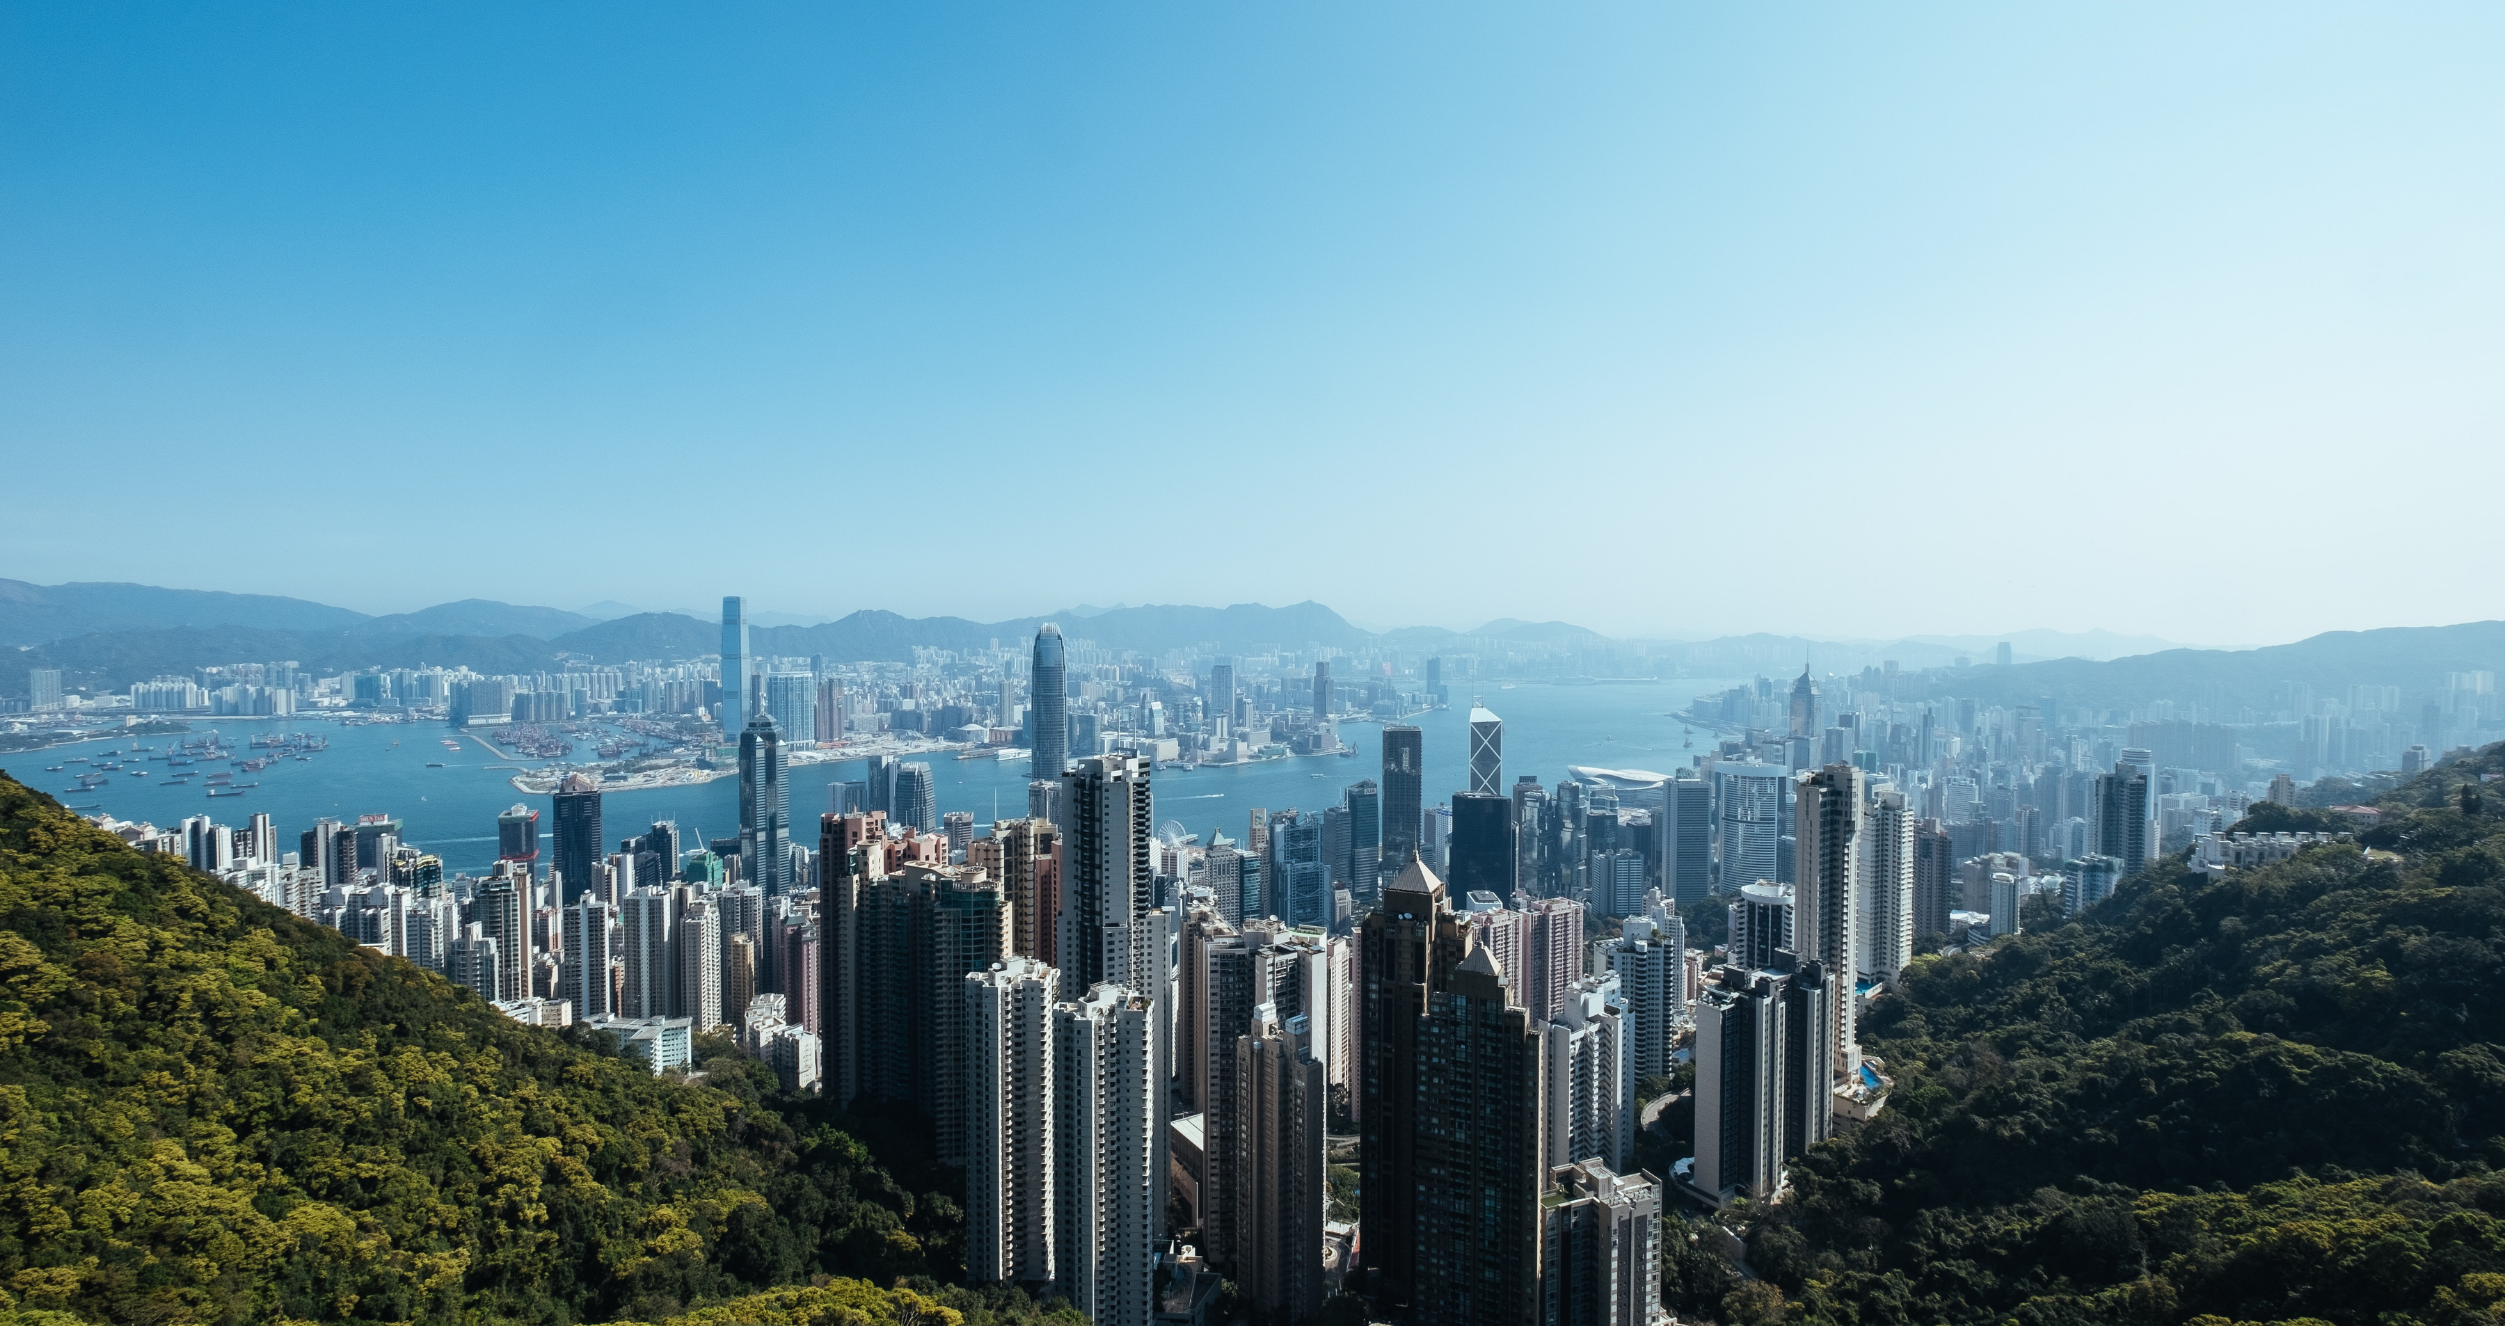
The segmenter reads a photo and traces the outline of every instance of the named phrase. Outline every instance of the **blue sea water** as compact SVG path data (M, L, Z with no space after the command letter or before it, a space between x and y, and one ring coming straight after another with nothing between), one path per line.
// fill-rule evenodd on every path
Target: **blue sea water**
M543 828L553 823L549 798L522 796L509 782L515 762L468 738L456 754L440 745L449 730L434 724L345 727L298 718L193 720L193 738L214 727L240 752L252 734L310 730L329 737L329 749L305 763L289 759L237 780L259 782L243 796L209 799L200 785L161 786L167 763L141 760L124 767L149 769L146 778L115 773L106 787L79 793L71 772L44 772L67 757L142 744L159 748L182 737L110 737L8 757L8 773L73 807L169 827L203 812L231 826L268 812L284 843L325 815L352 822L358 814L383 813L403 821L403 841L441 856L448 872L484 873L496 856L496 815L519 801L543 811ZM1670 772L1712 743L1700 728L1695 749L1683 748L1678 711L1694 697L1739 683L1700 679L1570 686L1527 684L1486 694L1482 701L1504 720L1505 783L1530 773L1552 787L1573 764ZM1254 808L1316 810L1338 803L1347 784L1381 775L1379 724L1342 723L1339 735L1354 757L1305 757L1223 768L1159 769L1154 784L1157 819L1177 821L1207 842L1213 829L1241 841ZM603 832L613 843L661 819L675 820L692 841L737 832L737 780L724 777L699 786L609 793L603 803ZM925 758L934 771L939 809L971 811L977 824L1024 813L1029 772L1026 761L959 760L940 752ZM1408 719L1423 730L1426 802L1437 805L1466 784L1467 701ZM793 767L790 813L796 840L814 844L816 816L828 807L828 785L863 777L857 759Z

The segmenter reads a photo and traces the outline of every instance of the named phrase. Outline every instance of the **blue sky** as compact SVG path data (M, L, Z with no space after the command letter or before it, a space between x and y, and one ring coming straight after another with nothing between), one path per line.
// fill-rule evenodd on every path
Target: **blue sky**
M2431 573L2489 550L2505 363L2505 11L2494 7L1164 4L9 6L0 18L0 574L289 593L384 612L470 595L542 603L703 603L735 590L768 609L1012 615L1080 603L1324 600L1368 625L1559 617L1626 634L1772 630L1864 635L2099 626L2212 643L2500 616L2492 577Z

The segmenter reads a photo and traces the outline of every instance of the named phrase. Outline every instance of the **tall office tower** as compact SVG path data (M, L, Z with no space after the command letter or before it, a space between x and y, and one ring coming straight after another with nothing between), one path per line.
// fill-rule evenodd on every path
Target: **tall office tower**
M898 762L893 756L873 755L866 758L864 772L865 795L863 809L865 813L874 813L891 820L895 819L894 797Z
M1386 1307L1410 1305L1420 1271L1419 1187L1423 1177L1418 1102L1424 1068L1421 1039L1430 993L1442 989L1471 947L1468 927L1451 911L1444 883L1414 858L1385 890L1383 903L1361 924L1359 966L1362 976L1359 1051L1364 1063L1360 1090L1362 1223L1359 1245L1370 1291Z
M1938 819L1919 820L1913 838L1913 926L1918 935L1944 935L1949 931L1954 868L1954 851L1951 836Z
M739 736L740 845L742 878L770 898L798 891L805 885L789 877L790 846L787 765L778 726L773 716L760 712L749 719Z
M250 863L260 865L275 865L279 863L280 853L270 815L265 812L251 815L246 832L249 838L248 858Z
M1212 735L1234 735L1232 726L1237 696L1236 670L1232 662L1216 662L1211 668L1207 696L1207 717L1206 730Z
M1205 1111L1211 1042L1208 1032L1211 1010L1209 1002L1209 950L1216 941L1234 935L1234 927L1211 904L1195 898L1185 904L1178 928L1175 1093L1177 1106L1186 1112Z
M1861 978L1892 984L1912 958L1915 890L1915 820L1904 794L1889 784L1872 789L1857 844L1858 850L1854 961L1848 969Z
M552 867L560 884L559 901L569 904L588 887L605 855L605 840L602 827L602 797L596 782L579 773L568 774L554 793L554 822Z
M748 685L750 640L743 599L738 596L725 596L722 607L720 665L720 686L722 698L718 717L725 742L739 740L747 716L754 706L753 698L744 693Z
M1474 706L1469 713L1469 790L1471 794L1502 797L1507 793L1502 782L1502 720L1483 707Z
M1721 888L1727 891L1756 881L1782 880L1781 839L1791 831L1784 821L1785 793L1792 775L1783 766L1760 763L1726 763L1717 768L1721 783Z
M1618 978L1614 975L1578 980L1564 998L1558 1016L1546 1022L1542 1030L1545 1057L1544 1164L1550 1168L1596 1157L1615 1168L1624 1166L1632 1152L1636 1115L1633 1037L1623 1010Z
M886 845L884 815L865 813L821 816L820 873L816 945L818 980L803 996L796 973L785 968L782 981L787 1000L808 996L818 1005L818 1024L812 1027L823 1039L825 1089L842 1106L860 1094L861 989L859 960L864 900L870 887L885 874Z
M986 862L976 862L975 851L985 840L969 845L969 864L984 864L996 880L1008 904L1012 927L1010 952L1052 965L1056 956L1054 919L1059 911L1059 834L1052 823L1039 817L998 821L992 826L991 847L985 851ZM990 857L997 857L997 868L986 863Z
M1422 730L1414 725L1386 724L1382 730L1381 874L1396 875L1418 848L1423 809L1422 756Z
M1748 971L1777 968L1777 952L1794 952L1794 887L1763 882L1742 887L1728 907L1728 952L1730 963Z
M1660 1215L1663 1193L1659 1181L1646 1174L1621 1175L1611 1166L1588 1160L1550 1170L1550 1194L1542 1201L1543 1235L1542 1277L1547 1291L1543 1326L1649 1326L1664 1319L1660 1306Z
M1782 1186L1786 1161L1788 1083L1785 1071L1789 1039L1785 1024L1790 978L1786 973L1725 967L1708 982L1696 1005L1696 1148L1691 1180L1697 1189L1722 1201L1737 1195L1758 1203L1772 1197Z
M1335 710L1333 699L1333 688L1329 660L1316 660L1312 683L1313 707L1314 717L1317 724L1327 725Z
M1850 764L1835 764L1802 776L1796 789L1796 875L1794 923L1795 951L1804 965L1815 962L1833 977L1823 987L1832 1006L1825 1021L1833 1029L1832 1070L1837 1077L1858 1072L1860 1056L1852 1018L1853 971L1858 944L1855 933L1860 845L1867 797L1864 773Z
M1545 1176L1545 1134L1541 1127L1543 1038L1526 1010L1513 1006L1502 973L1484 950L1471 949L1441 988L1430 991L1417 1034L1422 1061L1416 1094L1417 1242L1413 1304L1417 1321L1492 1326L1535 1320L1539 1309L1540 1197Z
M1266 808L1255 806L1250 811L1245 849L1253 855L1266 858L1268 851L1268 813Z
M940 816L941 832L947 840L952 854L966 852L973 842L972 813L964 811L949 811Z
M1625 918L1619 937L1601 944L1599 958L1602 969L1616 976L1632 1045L1632 1070L1637 1081L1671 1072L1671 1045L1683 1007L1684 955L1664 939L1653 921L1643 916Z
M748 934L725 931L721 946L720 982L721 1014L724 1022L735 1029L744 1025L746 1013L757 994L758 946Z
M1067 682L1064 640L1058 625L1048 622L1040 626L1032 646L1029 715L1031 734L1031 779L1059 780L1068 762Z
M1263 913L1288 925L1328 925L1331 918L1331 887L1323 837L1324 824L1320 817L1292 810L1275 813L1268 831L1270 853L1263 870L1264 883L1270 885L1262 894Z
M1817 738L1820 734L1819 690L1812 678L1809 667L1805 665L1803 672L1791 687L1788 708L1788 735L1793 738Z
M486 936L484 925L472 921L464 926L460 935L449 944L445 976L455 984L471 990L484 1000L494 1001L502 999L502 962L497 941Z
M1061 782L1057 779L1031 779L1028 785L1028 818L1051 821L1058 826Z
M816 690L813 710L814 738L821 747L843 740L847 717L846 693L840 678L820 676L816 679Z
M675 1017L679 971L676 958L677 920L674 897L669 889L647 888L625 895L620 907L620 953L623 969L623 986L618 1004L618 1015L629 1018Z
M1378 896L1382 855L1382 800L1373 780L1362 780L1346 789L1343 803L1347 826L1348 858L1345 870L1346 885L1359 902L1371 902Z
M1233 1048L1240 1099L1234 1144L1237 1157L1234 1278L1253 1311L1284 1321L1303 1320L1318 1311L1326 1295L1322 1254L1326 1195L1325 1132L1328 1120L1326 1070L1313 1054L1309 1019L1300 1013L1282 1020L1276 1005L1263 1004Z
M1243 933L1209 934L1200 945L1202 970L1197 984L1201 1005L1189 1023L1200 1040L1183 1048L1188 1068L1200 1077L1193 1093L1203 1114L1204 1170L1201 1190L1204 1247L1215 1264L1230 1270L1240 1241L1233 1223L1240 1208L1238 1172L1241 1097L1234 1046L1250 1030L1255 1011L1289 989L1293 955L1272 946L1279 930L1274 922L1256 921L1246 926Z
M1712 837L1714 825L1712 787L1692 770L1682 770L1665 785L1667 804L1665 814L1664 890L1678 906L1689 906L1706 898L1714 890Z
M807 674L787 673L771 673L763 676L764 696L758 712L770 715L782 740L795 744L814 743L817 729L816 713L817 679Z
M1488 892L1509 899L1517 888L1512 802L1505 796L1475 793L1456 794L1452 799L1452 839L1448 852L1451 869L1451 887L1455 893Z
M1242 924L1246 914L1246 870L1249 860L1234 848L1222 842L1209 848L1205 857L1205 879L1210 890L1214 909L1230 926Z
M1644 894L1645 861L1642 853L1629 849L1592 852L1587 861L1586 874L1591 906L1595 914L1602 917L1623 917L1640 911Z
M2127 873L2142 871L2156 853L2149 808L2153 802L2148 771L2126 761L2116 762L2112 773L2096 778L2096 852L2122 860Z
M1584 908L1568 898L1530 899L1525 907L1524 968L1521 980L1516 982L1517 996L1538 1022L1556 1019L1584 970Z
M577 1020L611 1015L615 1010L612 1005L611 959L610 954L612 910L605 901L587 896L568 909L562 923L561 997L570 1000Z
M895 769L895 787L890 815L890 821L921 832L935 832L940 827L936 805L935 781L930 765L924 762L910 761L898 764Z
M496 997L501 1001L527 997L530 961L529 928L527 920L526 881L507 875L480 881L473 894L470 920L482 927L484 937L496 943L499 961Z
M722 1025L721 968L721 926L711 898L700 894L683 902L678 920L675 950L678 963L678 999L673 1015L690 1019L699 1032Z
M965 977L967 1172L967 1270L969 1282L1036 1283L1055 1280L1053 1260L1055 1100L1053 1008L1059 998L1059 972L1031 957L1014 956Z
M1077 761L1064 781L1063 928L1057 947L1070 982L1089 989L1103 983L1138 986L1152 998L1161 997L1162 980L1147 982L1149 952L1141 919L1154 904L1152 767L1149 761L1133 757L1093 756Z
M1154 1027L1160 1013L1152 998L1106 982L1092 987L1082 1001L1058 1003L1053 1009L1055 1142L1053 1162L1056 1289L1095 1326L1149 1326L1152 1316L1152 1281L1167 1180L1156 1135L1163 1127Z

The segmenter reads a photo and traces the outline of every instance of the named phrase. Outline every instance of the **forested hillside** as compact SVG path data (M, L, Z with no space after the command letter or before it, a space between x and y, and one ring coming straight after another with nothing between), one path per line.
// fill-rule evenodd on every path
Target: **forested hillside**
M467 992L157 856L140 855L0 775L0 1311L65 1311L96 1321L168 1323L303 1320L534 1322L664 1320L757 1291L844 1276L913 1287L976 1325L1035 1313L1018 1295L978 1297L952 1285L961 1275L962 1215L939 1171L898 1177L816 1103L779 1099L768 1074L733 1056L713 1060L712 1086L665 1083L592 1043L515 1025ZM806 1320L846 1305L870 1320L932 1321L924 1299L840 1281L701 1319Z
M1862 1028L1865 1050L1886 1059L1899 1084L1887 1112L1853 1136L1804 1157L1785 1203L1737 1218L1758 1283L1748 1283L1703 1240L1676 1241L1664 1296L1682 1314L1731 1322L2142 1324L2319 1321L2351 1326L2505 1321L2505 921L2505 786L2482 782L2505 769L2501 747L2402 784L2362 846L2320 847L2278 866L2208 879L2169 861L2082 918L1975 955L1924 958Z

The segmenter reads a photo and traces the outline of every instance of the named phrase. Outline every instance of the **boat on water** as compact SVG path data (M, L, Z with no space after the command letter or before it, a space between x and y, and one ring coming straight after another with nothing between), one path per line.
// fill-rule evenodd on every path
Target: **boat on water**
M61 765L56 765L52 766L46 766L46 772L60 772L65 770L65 766Z
M244 789L236 788L210 787L207 791L207 797L212 798L229 797L246 795Z
M445 767L444 762L428 762L426 768L441 768Z

